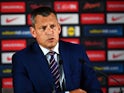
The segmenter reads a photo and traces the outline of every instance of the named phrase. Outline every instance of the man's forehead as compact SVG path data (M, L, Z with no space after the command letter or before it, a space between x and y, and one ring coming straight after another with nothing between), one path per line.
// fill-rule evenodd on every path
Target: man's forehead
M56 25L56 23L50 23L46 24L41 24L41 26L47 26Z

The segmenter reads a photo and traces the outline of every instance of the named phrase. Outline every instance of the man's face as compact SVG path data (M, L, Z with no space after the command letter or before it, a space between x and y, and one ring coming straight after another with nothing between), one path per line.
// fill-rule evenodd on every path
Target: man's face
M37 15L35 19L35 25L34 29L33 27L30 27L30 30L33 37L36 38L37 42L42 46L49 49L53 49L57 43L59 39L59 35L61 31L61 29L60 25L59 25L55 15L52 13L48 16L46 17L40 16L42 15Z

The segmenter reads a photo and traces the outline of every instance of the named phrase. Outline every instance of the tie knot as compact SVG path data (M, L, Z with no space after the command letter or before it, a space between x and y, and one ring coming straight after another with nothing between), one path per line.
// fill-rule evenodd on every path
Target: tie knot
M50 51L48 54L52 56L56 53L54 51Z

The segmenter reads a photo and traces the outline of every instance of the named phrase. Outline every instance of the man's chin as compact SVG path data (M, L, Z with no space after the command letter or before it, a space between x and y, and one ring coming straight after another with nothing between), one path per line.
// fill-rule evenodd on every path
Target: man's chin
M52 49L57 45L55 44L50 44L48 47L48 49Z

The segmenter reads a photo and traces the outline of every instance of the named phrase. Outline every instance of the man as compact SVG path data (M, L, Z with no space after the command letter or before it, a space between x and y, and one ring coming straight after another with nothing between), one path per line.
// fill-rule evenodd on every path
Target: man
M12 58L13 70L12 68L13 73L13 77L14 93L102 93L94 71L90 68L89 69L88 65L83 64L83 60L89 64L90 64L89 60L87 56L83 47L83 46L62 41L59 40L59 35L61 31L61 29L60 25L57 20L56 14L51 8L47 7L40 7L36 9L31 13L32 25L30 28L30 31L32 35L36 40L37 42L32 43L31 45L24 49L14 54ZM51 68L55 67L53 70Z

